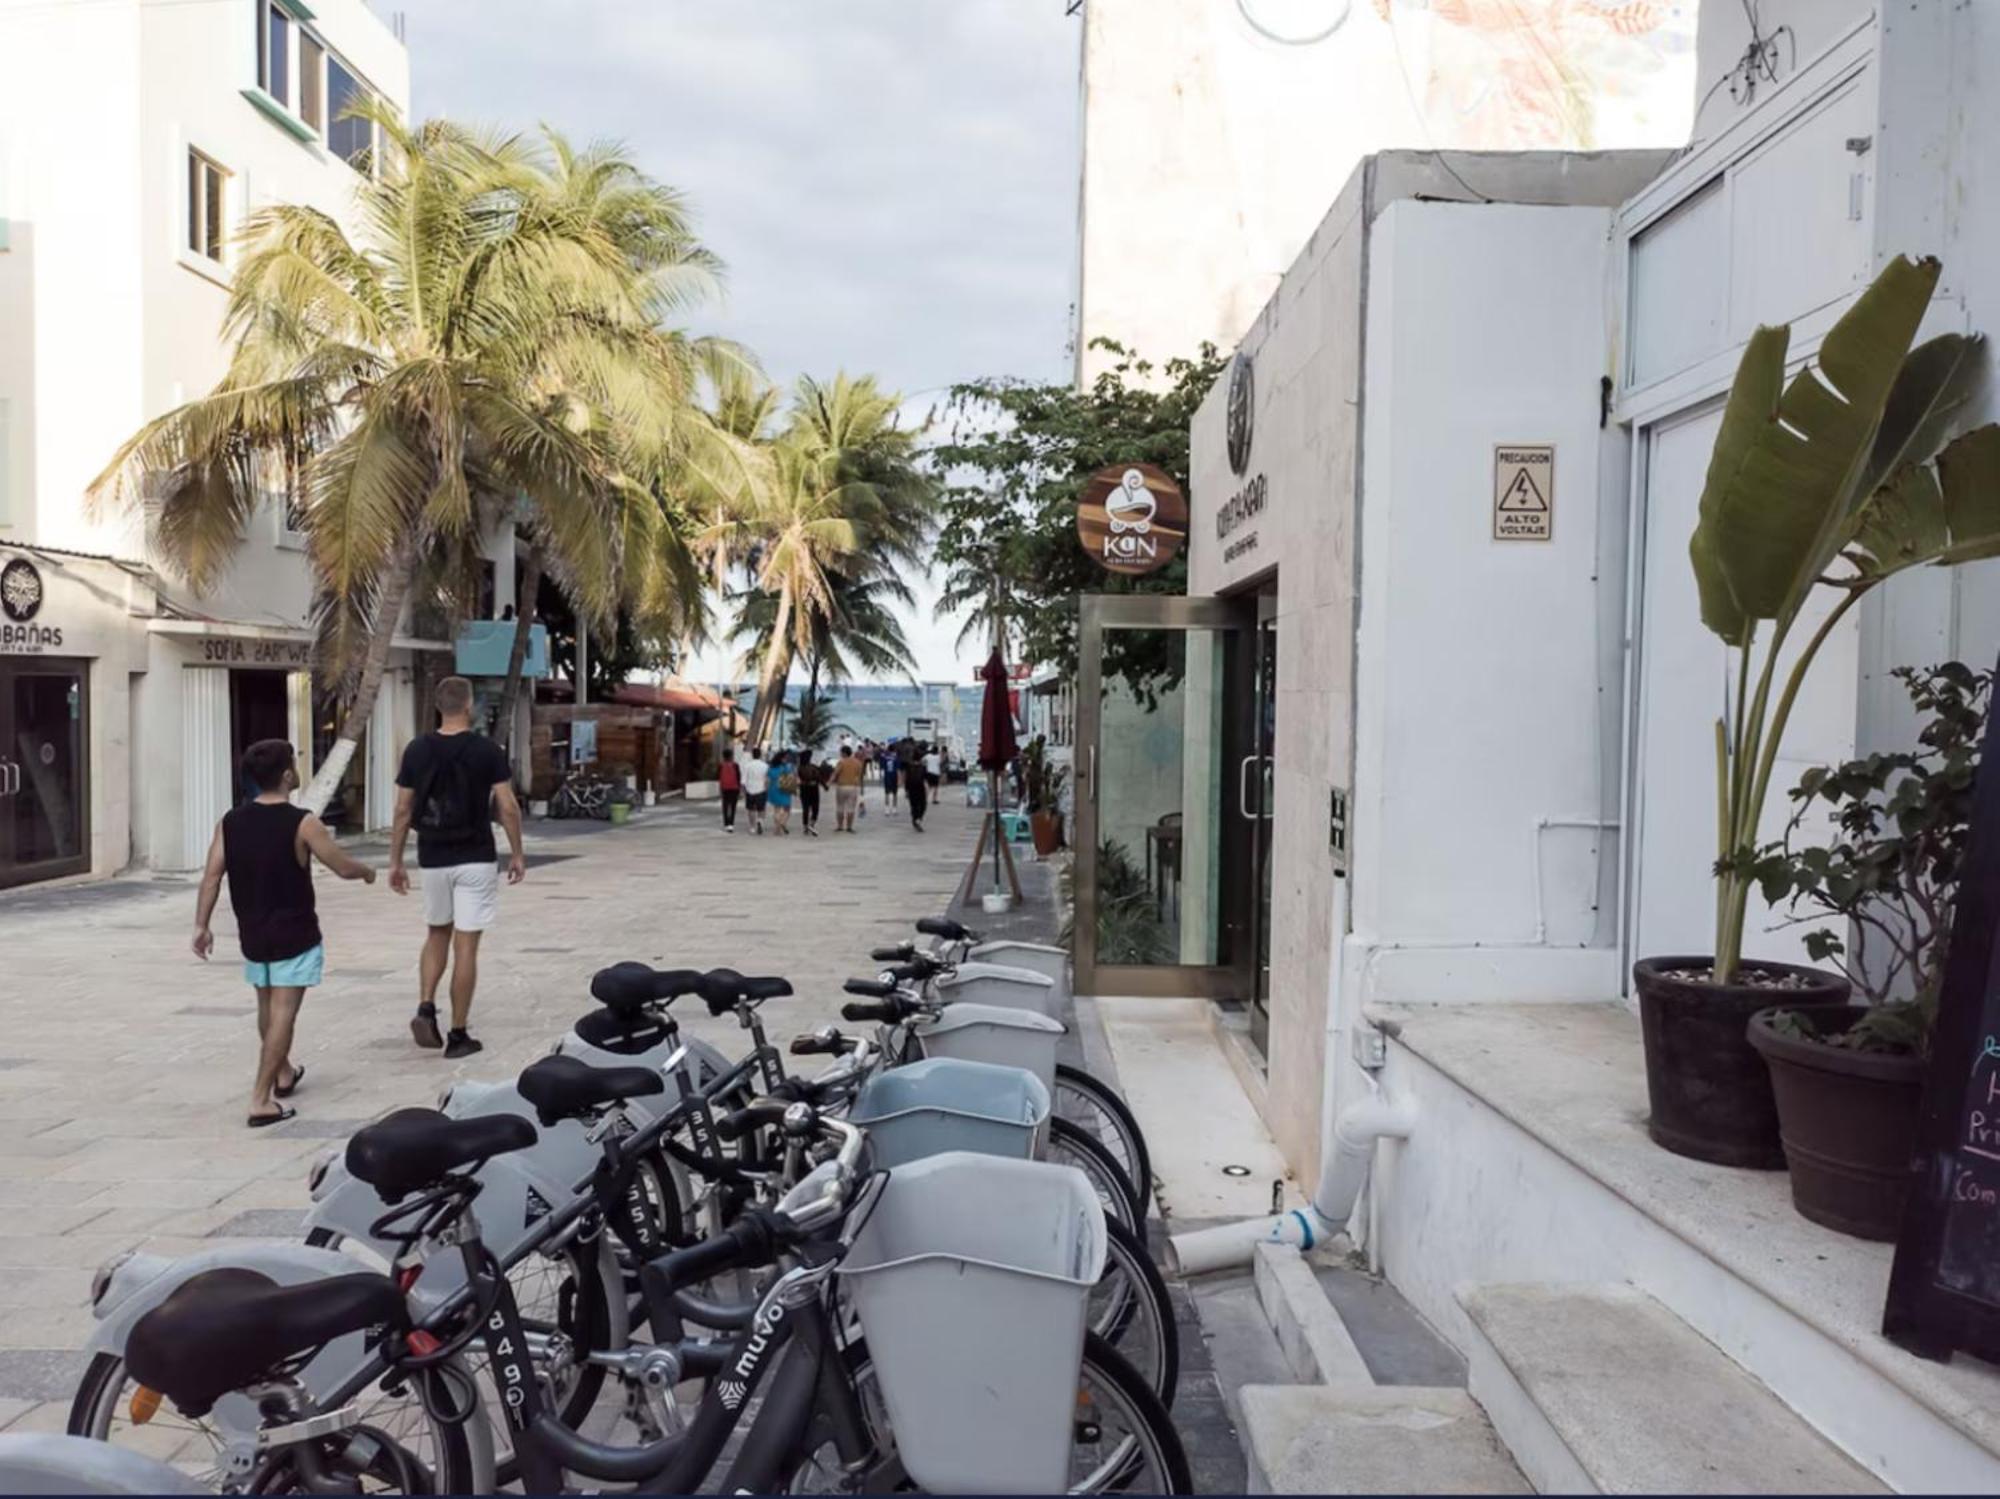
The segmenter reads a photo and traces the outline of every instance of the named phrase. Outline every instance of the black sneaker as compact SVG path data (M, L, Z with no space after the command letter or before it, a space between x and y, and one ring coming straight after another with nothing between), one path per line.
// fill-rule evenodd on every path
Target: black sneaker
M484 1050L481 1042L471 1037L465 1029L451 1029L445 1044L444 1052L446 1059L456 1059L471 1055Z
M413 1039L420 1048L435 1049L445 1045L437 1021L435 1004L421 1004L410 1024Z

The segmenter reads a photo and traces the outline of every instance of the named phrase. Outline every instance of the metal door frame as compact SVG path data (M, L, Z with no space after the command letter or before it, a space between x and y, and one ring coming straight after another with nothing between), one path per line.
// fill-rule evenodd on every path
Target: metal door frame
M90 660L77 657L28 655L0 658L0 759L13 766L18 764L11 750L15 737L13 684L19 675L74 675L78 693L78 776L73 791L79 852L69 858L45 861L27 867L13 863L11 816L6 819L9 829L0 832L0 890L88 872L91 866L92 817L91 812L92 745L90 735ZM19 795L25 779L18 768L8 778L12 795Z
M1078 687L1075 717L1076 766L1073 955L1075 988L1080 994L1155 997L1247 998L1254 980L1255 953L1246 921L1235 962L1224 965L1100 965L1096 960L1098 811L1098 751L1101 726L1103 633L1108 627L1227 631L1231 638L1224 666L1223 764L1240 761L1249 718L1246 696L1251 689L1256 628L1255 596L1192 598L1172 595L1122 594L1081 596L1078 650ZM1235 840L1224 839L1221 884L1225 910L1255 897L1240 856L1234 869L1228 856ZM1224 831L1241 819L1241 811L1225 799ZM1238 832L1247 838L1247 822Z
M1275 830L1273 824L1274 781L1268 772L1274 767L1276 747L1276 664L1267 684L1264 679L1263 650L1267 630L1274 656L1280 646L1276 637L1279 599L1274 574L1268 585L1255 595L1255 627L1251 654L1252 660L1250 753L1265 762L1266 773L1256 776L1259 801L1251 832L1251 850L1248 872L1251 882L1249 944L1250 990L1246 996L1252 1037L1259 1055L1267 1055L1270 995L1265 983L1269 970L1263 959L1268 940L1269 910L1264 893L1271 888L1269 867ZM1264 744L1260 695L1270 692L1273 725L1271 743Z

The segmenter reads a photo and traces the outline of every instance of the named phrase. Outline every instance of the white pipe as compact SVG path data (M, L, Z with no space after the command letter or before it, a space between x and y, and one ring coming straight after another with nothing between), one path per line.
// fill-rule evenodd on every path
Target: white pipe
M1376 1141L1383 1138L1407 1139L1414 1127L1417 1108L1409 1098L1393 1099L1378 1091L1343 1108L1336 1120L1318 1184L1310 1200L1303 1208L1174 1236L1170 1242L1175 1264L1185 1276L1244 1265L1252 1258L1257 1243L1289 1243L1305 1251L1330 1240L1346 1228L1368 1174Z

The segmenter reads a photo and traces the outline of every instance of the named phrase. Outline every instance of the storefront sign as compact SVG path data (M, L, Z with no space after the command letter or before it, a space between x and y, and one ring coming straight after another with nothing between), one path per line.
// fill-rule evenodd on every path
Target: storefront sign
M15 556L0 566L0 651L27 654L60 649L63 642L61 626L40 617L47 594L40 571L27 558Z
M1157 466L1141 463L1109 466L1093 476L1078 506L1077 526L1085 550L1109 571L1129 575L1144 575L1165 566L1177 555L1186 538L1188 515L1185 498L1176 482Z
M1231 366L1225 409L1226 455L1231 472L1244 482L1217 508L1216 535L1224 543L1223 562L1231 564L1258 548L1258 536L1254 524L1267 506L1268 484L1264 473L1249 474L1255 427L1255 388L1254 365L1249 355L1239 352Z
M2000 939L2000 716L1991 715L1985 735L1966 857L1963 865L1919 1118L1916 1168L1896 1252L1884 1318L1884 1335L1922 1356L1945 1359L1958 1349L2000 1362Z
M1547 541L1552 539L1554 492L1553 477L1554 445L1501 445L1494 448L1493 539Z
M314 648L310 642L265 639L205 638L200 641L201 657L204 663L231 666L305 669L312 667Z

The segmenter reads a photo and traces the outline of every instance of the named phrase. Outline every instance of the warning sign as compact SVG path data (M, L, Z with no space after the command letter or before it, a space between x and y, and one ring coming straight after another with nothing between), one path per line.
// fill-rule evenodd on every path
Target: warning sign
M1549 541L1552 537L1554 496L1553 469L1554 445L1501 445L1494 448L1493 539Z

